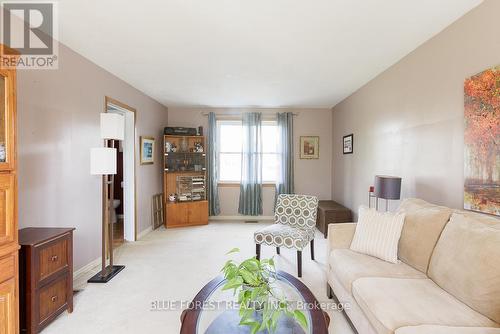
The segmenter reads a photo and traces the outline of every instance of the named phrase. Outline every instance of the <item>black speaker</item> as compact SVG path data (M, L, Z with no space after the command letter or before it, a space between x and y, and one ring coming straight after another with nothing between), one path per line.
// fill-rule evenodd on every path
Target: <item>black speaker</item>
M165 127L164 130L164 134L167 135L180 135L191 136L195 136L197 135L197 131L196 128L175 127L174 127Z

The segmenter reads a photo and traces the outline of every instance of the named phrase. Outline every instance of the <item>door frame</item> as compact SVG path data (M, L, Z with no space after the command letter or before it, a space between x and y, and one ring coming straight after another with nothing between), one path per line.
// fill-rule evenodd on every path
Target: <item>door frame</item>
M133 112L133 146L132 150L134 159L133 160L133 183L125 184L126 188L122 188L125 194L129 188L127 187L133 186L134 196L134 206L133 229L134 231L133 236L133 240L125 238L127 227L130 228L127 223L127 219L124 220L124 239L127 241L136 241L137 239L137 184L136 180L137 176L137 159L136 150L137 142L136 133L137 117L137 113L136 109L129 106L128 105L108 96L105 96L104 110L108 113L108 107L111 106L115 107L115 108L124 112ZM127 129L125 129L125 135L127 135ZM125 167L126 160L124 161L124 169ZM125 201L125 195L124 197L124 203Z

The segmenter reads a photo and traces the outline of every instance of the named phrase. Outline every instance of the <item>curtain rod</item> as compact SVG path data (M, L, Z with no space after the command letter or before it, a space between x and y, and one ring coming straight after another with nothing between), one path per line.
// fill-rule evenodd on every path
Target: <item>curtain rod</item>
M216 116L241 116L245 113L243 112L233 112L229 113L215 113ZM270 116L274 115L274 113L268 112L263 112L262 114L265 116ZM201 115L206 116L210 115L209 114L209 112L201 112ZM297 113L293 112L292 115L295 116L299 116L299 113Z

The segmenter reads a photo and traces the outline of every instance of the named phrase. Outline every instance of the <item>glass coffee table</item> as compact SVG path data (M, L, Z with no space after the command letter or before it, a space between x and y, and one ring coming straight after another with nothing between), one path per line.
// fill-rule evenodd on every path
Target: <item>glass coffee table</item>
M237 307L236 300L232 290L221 291L226 280L220 275L203 287L193 300L189 309L185 310L181 317L182 324L181 329L181 334L243 334L250 333L250 327L238 325L240 320ZM291 318L282 317L279 321L275 334L328 334L329 316L321 308L320 304L309 289L299 280L286 272L277 271L277 279L273 284L274 288L291 303L291 308L301 310L307 318L308 327L307 332ZM268 333L266 331L262 331L258 334Z

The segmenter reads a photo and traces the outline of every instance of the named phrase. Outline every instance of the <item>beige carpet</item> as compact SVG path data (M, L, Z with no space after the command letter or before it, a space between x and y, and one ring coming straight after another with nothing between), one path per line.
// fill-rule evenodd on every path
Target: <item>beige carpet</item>
M151 306L154 301L169 301L173 300L190 301L207 282L219 274L220 269L228 258L225 253L234 247L241 248L240 258L246 258L254 255L253 231L264 226L265 223L254 224L239 222L211 222L208 226L168 229L161 228L148 234L138 242L124 244L115 252L116 263L126 265L126 269L107 284L86 284L85 280L98 271L98 267L76 283L74 287L84 289L75 296L73 314L64 313L42 332L47 333L165 333L170 334L179 333L181 310L173 311L153 311ZM321 234L317 232L315 249L316 261L311 261L309 246L303 252L303 281L312 291L319 301L327 301L325 285L325 271L326 241ZM296 275L296 252L283 248L280 255L275 255L275 248L262 246L262 257L274 256L278 268ZM334 311L329 313L332 320L329 332L337 334L351 334L352 332L342 314Z

